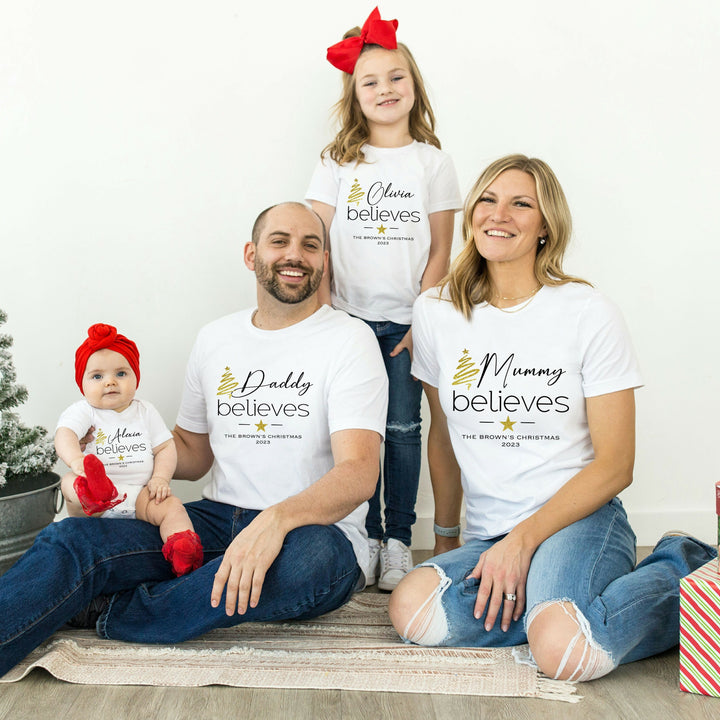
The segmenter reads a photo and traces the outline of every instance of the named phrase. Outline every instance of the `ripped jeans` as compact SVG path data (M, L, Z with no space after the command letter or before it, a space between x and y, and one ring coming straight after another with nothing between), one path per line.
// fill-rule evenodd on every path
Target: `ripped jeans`
M422 393L422 384L410 375L411 360L407 349L394 357L390 357L390 353L411 327L387 321L366 321L377 337L389 380L389 397L382 477L378 481L374 495L370 500L366 521L366 528L370 539L386 540L391 537L399 540L409 546L411 542L411 528L416 519L415 509L421 462L421 425L420 408ZM381 519L380 492L383 484L383 498L385 506L385 526L384 531Z
M635 567L635 537L620 501L616 498L593 514L561 530L539 546L532 560L527 580L525 615L504 633L500 628L500 615L489 633L484 630L485 615L476 621L473 612L479 581L468 577L481 554L498 540L471 540L462 547L431 559L420 566L434 566L441 578L439 587L407 624L415 630L407 640L426 645L491 647L520 645L527 642L527 629L541 611L550 605L567 601L573 607L577 633L566 652L565 663L577 641L585 644L582 662L573 667L573 679L587 680L603 675L619 665L659 653L677 645L679 633L679 580L715 556L716 549L691 538L676 536L663 538L648 557Z

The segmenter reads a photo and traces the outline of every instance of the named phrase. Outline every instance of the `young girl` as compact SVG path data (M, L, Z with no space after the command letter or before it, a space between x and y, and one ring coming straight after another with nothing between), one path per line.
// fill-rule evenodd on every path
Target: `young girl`
M164 543L163 554L178 576L199 568L203 559L202 545L180 500L171 494L169 483L176 468L176 453L172 435L153 406L134 397L140 375L138 350L134 342L119 334L112 325L96 324L89 328L88 336L76 351L75 377L84 399L67 408L60 417L55 435L55 444L58 455L73 470L62 478L61 487L70 516L96 515L108 518L137 518L158 526ZM79 442L90 426L95 428L95 436L83 452ZM115 482L106 475L106 465Z
M442 151L434 130L434 118L418 68L408 48L396 41L397 20L383 21L376 7L363 27L347 32L343 41L328 49L328 60L343 73L343 95L336 108L342 126L334 141L324 149L306 196L331 232L331 271L320 294L324 301L366 321L378 338L390 383L383 475L384 479L385 531L380 518L380 480L370 504L367 520L371 566L367 584L375 583L379 565L379 589L392 590L411 567L410 542L419 477L421 449L420 420L421 385L410 376L412 345L410 327L413 303L419 293L437 284L448 270L455 213L462 206L456 174L451 159Z

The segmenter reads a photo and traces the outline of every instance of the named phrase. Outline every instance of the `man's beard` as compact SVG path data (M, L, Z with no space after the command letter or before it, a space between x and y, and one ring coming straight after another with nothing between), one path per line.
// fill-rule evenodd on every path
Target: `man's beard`
M256 253L255 262L255 271L257 280L268 293L281 302L291 304L301 303L316 292L321 282L323 273L323 268L315 270L300 263L277 263L273 265L267 265ZM295 285L284 284L277 274L282 269L295 269L307 273L303 283Z

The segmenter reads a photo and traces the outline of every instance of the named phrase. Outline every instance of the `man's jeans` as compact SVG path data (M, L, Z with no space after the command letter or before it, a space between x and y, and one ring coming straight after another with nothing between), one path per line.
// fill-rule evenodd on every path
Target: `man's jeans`
M174 579L169 563L161 556L162 541L156 527L138 520L68 518L43 530L26 554L0 579L0 677L99 595L112 595L109 606L96 624L100 636L144 643L177 643L216 628L251 621L277 621L315 617L338 607L351 598L360 573L350 541L334 526L311 525L292 530L286 537L283 548L266 575L258 606L242 615L225 616L224 596L218 608L210 607L211 587L225 550L234 537L259 513L205 500L185 506L205 548L205 566L188 575Z

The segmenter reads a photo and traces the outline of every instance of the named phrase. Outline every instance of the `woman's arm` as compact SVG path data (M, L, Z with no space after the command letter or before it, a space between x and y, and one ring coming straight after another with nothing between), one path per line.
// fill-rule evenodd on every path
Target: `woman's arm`
M325 226L326 234L326 241L325 250L330 254L330 227L332 223L336 209L332 206L318 201L311 201L312 210L320 216ZM320 286L318 290L318 298L322 304L331 305L331 258L330 258Z
M442 527L454 527L460 524L461 507L463 494L461 484L460 470L451 443L445 414L440 404L438 389L423 382L424 389L429 403L431 419L428 437L428 460L435 507L434 514L434 523ZM460 539L435 535L434 556L461 546Z
M502 629L507 631L511 617L517 621L523 614L525 603L525 584L533 553L543 541L566 526L593 513L631 484L635 452L635 411L634 390L628 389L586 399L588 424L595 457L589 464L574 476L544 505L532 515L517 525L506 537L480 556L479 562L471 574L480 580L474 616L479 618L488 604L485 628L491 629L502 606ZM502 602L504 593L515 593L517 597L515 604Z

